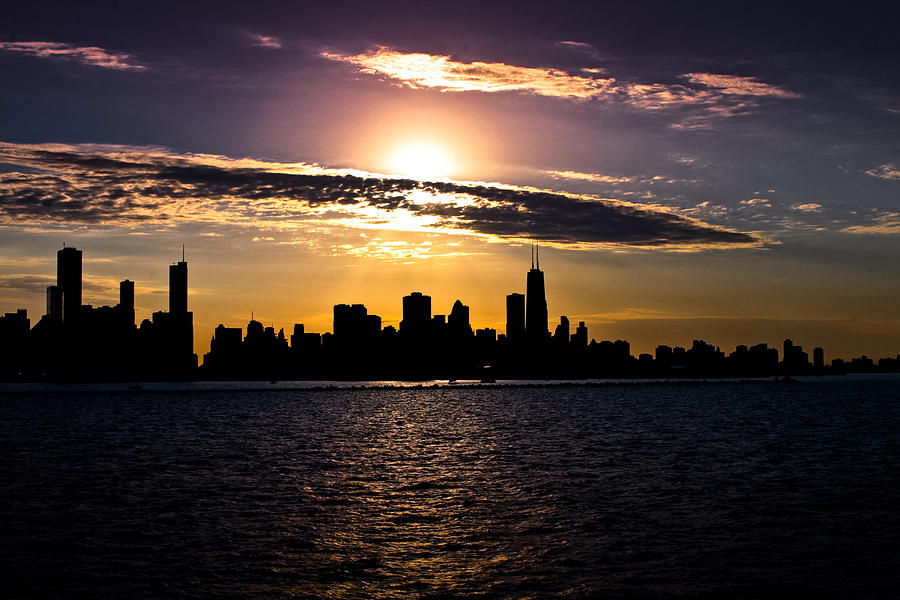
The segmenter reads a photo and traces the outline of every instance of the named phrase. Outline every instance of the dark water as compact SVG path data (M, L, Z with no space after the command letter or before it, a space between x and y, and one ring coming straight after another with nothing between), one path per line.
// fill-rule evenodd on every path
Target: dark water
M2 589L4 597L475 598L624 597L896 597L900 583L900 383L850 382L825 384L648 386L599 388L338 390L334 391L0 395L0 493Z

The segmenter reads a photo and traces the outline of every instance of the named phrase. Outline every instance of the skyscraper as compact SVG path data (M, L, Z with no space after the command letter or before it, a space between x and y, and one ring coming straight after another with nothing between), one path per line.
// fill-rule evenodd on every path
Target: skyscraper
M527 336L532 340L544 340L548 334L548 308L545 294L544 275L539 266L539 253L537 257L537 262L535 266L535 252L533 248L532 268L527 275L526 298L526 319L525 324Z
M401 331L420 332L424 331L431 319L431 297L418 292L412 292L410 295L403 297L403 318L400 324Z
M193 353L193 315L188 310L188 269L183 250L182 261L169 266L169 313L153 313L154 325L158 325L160 339L164 341L169 363L168 368L174 371L185 371L194 365L196 357Z
M188 293L188 271L186 262L183 260L175 264L169 265L169 312L173 314L183 314L188 312L188 304L187 299Z
M463 304L460 300L456 300L452 308L447 320L448 325L452 333L459 335L471 335L472 331L469 320L469 307Z
M63 323L76 321L81 311L82 299L82 252L73 247L65 247L57 251L57 285L62 295L62 319Z
M507 317L506 326L506 336L511 341L519 341L525 336L525 294L513 293L506 296L506 313Z
M120 282L120 294L119 307L124 323L129 326L133 326L135 319L134 296L134 282L126 279Z

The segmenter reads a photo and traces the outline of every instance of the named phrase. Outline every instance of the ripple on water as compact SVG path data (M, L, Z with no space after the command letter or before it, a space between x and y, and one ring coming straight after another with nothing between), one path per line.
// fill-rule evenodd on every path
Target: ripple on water
M619 597L734 596L747 598L798 595L891 597L900 583L897 461L900 425L897 382L785 386L751 385L588 388L341 390L325 392L250 392L5 396L0 406L4 587L10 596L334 598L379 597Z

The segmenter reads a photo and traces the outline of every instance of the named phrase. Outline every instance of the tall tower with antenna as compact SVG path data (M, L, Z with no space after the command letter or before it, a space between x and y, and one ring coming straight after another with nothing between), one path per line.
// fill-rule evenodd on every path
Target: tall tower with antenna
M548 334L548 310L545 292L544 275L539 266L539 247L532 246L532 269L527 273L525 322L526 336L532 340L545 340Z

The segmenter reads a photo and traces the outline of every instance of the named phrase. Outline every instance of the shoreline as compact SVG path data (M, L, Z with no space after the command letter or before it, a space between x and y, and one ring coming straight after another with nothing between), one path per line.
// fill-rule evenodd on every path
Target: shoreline
M714 385L773 385L873 381L900 381L900 374L895 373L846 375L717 379L621 379L599 380L502 380L495 382L464 381L451 383L446 380L417 382L407 381L289 381L268 383L253 381L217 381L112 383L108 382L14 382L0 383L0 395L65 393L70 394L146 394L171 392L188 393L261 392L311 392L354 391L487 389L571 388L642 387Z

